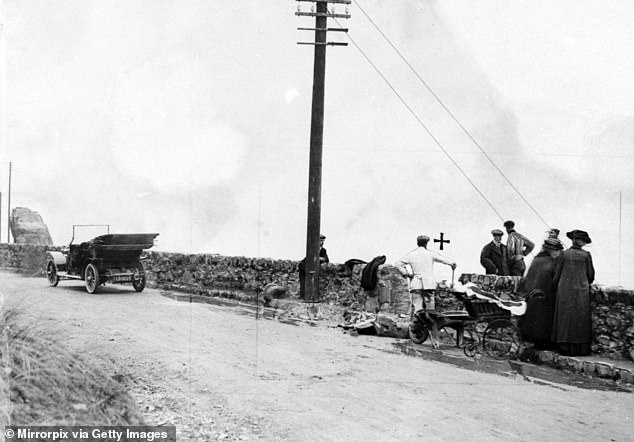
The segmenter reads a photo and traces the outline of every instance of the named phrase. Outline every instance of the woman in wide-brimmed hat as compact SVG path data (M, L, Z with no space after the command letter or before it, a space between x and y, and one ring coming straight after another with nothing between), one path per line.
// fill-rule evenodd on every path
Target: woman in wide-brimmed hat
M592 339L592 329L590 303L590 285L594 280L595 273L590 253L582 249L586 244L591 244L591 240L587 232L580 230L574 230L566 234L572 241L572 247L562 253L557 260L555 267L554 280L557 287L552 335L552 340L562 354L571 355L586 355L590 353L590 346Z
M533 342L537 348L551 348L551 337L555 303L555 295L556 287L553 281L556 261L563 248L559 239L555 237L546 238L540 252L534 258L529 268L526 277L521 281L520 291L526 295L527 310L525 314L519 318L519 326L523 341Z

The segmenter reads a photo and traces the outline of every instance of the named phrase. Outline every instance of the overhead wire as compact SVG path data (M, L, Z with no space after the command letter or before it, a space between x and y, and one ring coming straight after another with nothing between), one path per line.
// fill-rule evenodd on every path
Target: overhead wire
M401 59L435 99L450 117L455 122L471 141L482 153L485 157L517 194L541 221L550 229L550 226L535 208L506 175L478 142L445 104L442 100L405 57L389 38L363 8L360 4L358 0L353 0L354 3L370 22L373 26L392 48ZM359 48L356 42L355 47Z
M492 203L473 181L464 170L453 158L450 154L427 126L420 118L413 109L387 78L351 36L347 32L347 36L350 41L357 49L376 72L383 80L420 125L421 125L428 135L460 172L471 185L497 215L501 220L505 220ZM337 19L334 19L337 24L341 27Z

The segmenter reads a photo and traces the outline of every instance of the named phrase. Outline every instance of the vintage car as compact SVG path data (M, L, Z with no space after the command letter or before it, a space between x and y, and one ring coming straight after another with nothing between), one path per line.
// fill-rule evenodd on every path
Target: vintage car
M47 251L46 273L49 284L53 287L57 286L60 280L76 279L85 281L86 291L92 294L96 292L100 285L107 283L131 284L138 293L145 289L146 279L145 271L140 258L143 250L151 248L158 233L126 234L107 234L96 237L89 241L73 244L75 234L73 229L73 238L68 247L63 248L61 252L53 251Z

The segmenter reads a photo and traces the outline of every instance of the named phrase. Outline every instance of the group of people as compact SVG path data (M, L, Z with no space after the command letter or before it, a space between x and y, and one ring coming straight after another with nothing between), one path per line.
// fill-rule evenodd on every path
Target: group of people
M491 230L493 240L483 247L480 258L480 262L484 266L486 274L493 274L501 276L523 276L526 269L524 258L534 250L535 244L526 237L515 230L515 223L510 220L503 223L508 236L506 245L502 244L503 231L498 229Z
M520 291L526 295L527 311L520 319L519 324L523 339L534 343L537 347L557 349L560 353L568 355L589 355L592 336L590 301L590 286L594 280L594 270L591 254L582 248L592 242L587 232L580 230L569 231L566 235L572 242L572 246L565 251L559 237L559 229L550 229L540 251L535 257L525 277L521 280ZM506 245L502 244L503 231L497 229L490 231L494 239L482 249L480 260L487 274L518 276L523 277L526 269L524 258L534 250L534 243L514 230L514 221L508 221L504 223L508 236Z
M587 232L580 230L572 230L565 235L572 241L572 246L566 251L559 237L559 229L551 229L540 250L526 272L525 258L535 249L535 244L525 236L517 232L513 221L505 221L504 226L507 233L506 245L502 243L503 232L497 228L491 231L493 240L482 248L480 260L487 274L522 277L519 290L526 295L527 310L519 322L522 338L542 348L553 348L566 355L589 355L592 335L590 300L590 286L594 280L594 270L591 254L582 248L592 242ZM417 248L395 262L395 266L408 278L413 312L435 310L434 298L436 286L432 265L437 262L456 268L456 262L440 253L426 249L430 238L424 234L417 238ZM418 328L421 324L412 323L412 328Z
M535 256L521 285L522 291L526 295L527 313L519 319L520 330L524 339L534 342L536 346L544 348L553 348L566 355L587 355L591 352L592 330L590 295L590 286L594 280L595 274L591 254L582 248L592 242L587 232L580 230L572 230L565 235L572 241L571 247L564 251L561 241L557 238L559 231L553 228L545 241L541 251Z

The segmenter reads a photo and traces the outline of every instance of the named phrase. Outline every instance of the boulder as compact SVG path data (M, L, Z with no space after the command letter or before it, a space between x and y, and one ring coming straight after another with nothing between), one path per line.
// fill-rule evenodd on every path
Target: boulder
M48 229L39 213L23 207L17 207L12 210L9 226L15 243L20 244L45 245L53 245L53 241Z

